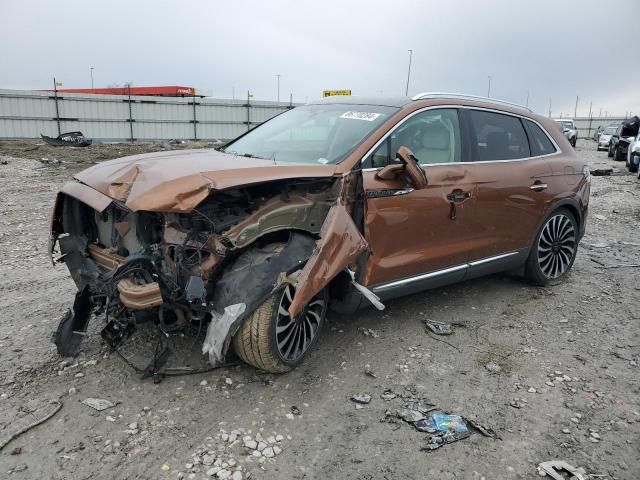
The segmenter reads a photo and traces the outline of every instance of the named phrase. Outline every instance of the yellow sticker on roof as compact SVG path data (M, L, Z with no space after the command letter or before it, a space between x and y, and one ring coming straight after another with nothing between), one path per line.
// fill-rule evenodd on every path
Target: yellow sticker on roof
M373 121L382 115L380 113L366 112L351 111L347 111L340 116L340 118L349 119L361 120L368 121Z

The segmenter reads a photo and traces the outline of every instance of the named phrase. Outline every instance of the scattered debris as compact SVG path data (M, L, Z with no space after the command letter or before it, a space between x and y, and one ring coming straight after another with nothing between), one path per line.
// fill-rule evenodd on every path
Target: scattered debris
M19 430L13 434L6 440L0 443L0 451L8 444L15 439L24 433L37 426L43 423L53 417L62 407L62 403L54 400L51 403L56 405L52 412L47 415L41 419L35 421Z
M398 412L398 416L408 423L414 423L419 421L425 418L425 414L417 410L409 408L405 408L404 410Z
M296 406L292 406L291 409L290 408L292 414L297 416L301 415L301 413L300 409Z
M388 389L381 394L381 398L386 401L389 401L396 398L398 396L394 392Z
M448 414L441 412L432 413L426 420L431 420L432 429L436 432L429 436L427 445L422 450L432 451L439 448L447 444L469 437L471 433L468 428L465 421L461 416Z
M453 332L452 325L448 323L438 321L429 319L425 319L424 322L425 326L432 332L437 335L451 335Z
M491 438L498 439L502 439L498 434L493 428L483 424L475 420L470 419L466 419L467 423L475 430L484 436Z
M586 471L582 468L576 468L564 461L555 460L540 463L537 469L538 473L542 476L548 475L555 480L565 480L563 473L571 474L571 480L587 480Z
M365 393L361 394L356 394L351 397L351 400L356 403L363 404L369 404L371 400L371 396L368 394Z
M358 330L359 331L365 336L368 336L374 338L378 338L379 336L379 334L374 330L369 328L359 327Z
M54 146L63 146L82 147L86 147L92 144L92 140L85 137L79 130L75 132L71 132L63 133L57 137L54 138L41 134L41 138L48 144Z
M98 411L102 411L111 408L115 407L115 404L106 399L94 398L87 398L80 402Z
M371 368L369 364L366 364L365 366L364 373L369 376L373 378L378 378Z
M612 168L602 168L600 169L595 169L589 173L594 176L609 176L612 174L613 170Z
M20 455L22 452L22 447L16 447L11 451L11 455Z
M486 364L485 363L485 367L489 372L494 373L499 373L502 371L502 367L498 364L494 362L490 362Z
M604 221L608 218L606 216L599 214L594 214L593 217L597 220Z

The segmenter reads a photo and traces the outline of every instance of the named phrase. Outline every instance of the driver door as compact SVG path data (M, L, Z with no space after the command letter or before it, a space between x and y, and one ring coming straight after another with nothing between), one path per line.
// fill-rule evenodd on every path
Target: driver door
M472 237L477 192L475 182L462 158L468 153L463 146L457 109L431 109L411 114L398 124L364 163L363 182L366 197L365 234L371 251L362 282L382 298L389 298L458 281L464 277L469 256L469 241ZM416 189L405 174L388 180L378 178L377 173L395 157L395 153L400 146L406 146L411 150L426 174L428 184L424 188Z

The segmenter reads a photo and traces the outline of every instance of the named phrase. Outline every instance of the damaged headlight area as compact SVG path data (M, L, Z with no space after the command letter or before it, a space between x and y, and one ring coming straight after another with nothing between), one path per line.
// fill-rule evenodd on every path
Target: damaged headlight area
M278 281L302 265L312 254L327 214L337 200L341 183L338 178L272 182L233 190L214 192L189 212L133 212L116 200L97 198L93 192L78 194L78 184L72 183L59 194L52 221L51 238L51 253L67 266L78 288L74 304L61 321L54 338L60 355L77 356L91 316L103 315L106 321L100 335L114 349L134 333L139 323L153 321L163 336L182 335L192 326L210 323L214 329L207 336L206 352L213 361L221 362L230 344L230 339L246 316L254 311L278 286ZM239 269L239 264L249 268Z

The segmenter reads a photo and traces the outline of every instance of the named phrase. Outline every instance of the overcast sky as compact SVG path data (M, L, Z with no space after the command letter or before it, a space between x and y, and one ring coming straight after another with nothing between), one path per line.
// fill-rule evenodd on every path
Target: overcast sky
M491 96L524 104L529 91L529 104L536 112L548 114L550 98L552 115L573 115L575 100L579 95L578 115L587 115L592 100L594 114L621 115L628 111L640 113L640 66L638 47L639 0L596 1L544 0L480 0L306 1L120 0L98 1L0 0L0 88L33 89L51 88L53 74L68 88L90 88L90 69L93 65L95 87L131 82L135 85L192 85L205 94L222 98L243 97L249 89L256 99L276 100L277 73L281 75L280 99L284 101L292 92L295 103L320 97L323 89L351 89L354 95L404 95L407 76L408 48L413 50L409 95L424 91L452 91L486 96L491 75Z

